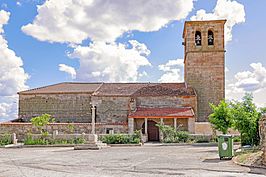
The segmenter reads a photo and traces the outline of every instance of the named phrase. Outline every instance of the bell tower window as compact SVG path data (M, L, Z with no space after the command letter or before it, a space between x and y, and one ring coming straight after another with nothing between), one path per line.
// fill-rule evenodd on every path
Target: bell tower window
M195 45L197 46L201 46L201 41L202 37L201 36L201 32L200 31L196 31L195 36Z
M212 31L210 29L208 32L208 45L214 45L214 36Z

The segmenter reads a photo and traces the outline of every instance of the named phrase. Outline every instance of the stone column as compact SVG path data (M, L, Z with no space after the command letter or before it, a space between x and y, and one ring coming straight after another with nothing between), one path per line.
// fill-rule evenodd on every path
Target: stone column
M195 118L188 118L188 132L191 133L195 133Z
M145 118L145 135L148 135L148 118Z
M160 118L160 124L163 125L164 124L163 119L164 118Z
M91 109L92 109L92 119L91 126L92 124L91 134L95 134L95 125L96 113L96 109L94 105L93 105Z
M134 132L134 118L128 118L128 132L129 134L133 134Z
M174 128L176 131L177 127L177 118L174 118Z
M159 130L159 139L161 143L164 137L163 136L163 132L162 134L161 130ZM163 125L164 125L163 118L160 118L160 124Z

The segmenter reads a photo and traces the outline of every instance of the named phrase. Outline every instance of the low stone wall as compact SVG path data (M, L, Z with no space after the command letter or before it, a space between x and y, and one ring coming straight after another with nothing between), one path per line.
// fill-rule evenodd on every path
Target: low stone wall
M57 130L59 135L60 134L83 134L81 133L90 134L91 132L91 123L51 123L46 126L46 128L50 134ZM3 134L9 134L16 133L18 141L25 139L24 138L28 133L35 134L39 134L40 132L39 130L30 123L14 123L8 122L6 123L0 123L0 135ZM106 134L107 130L113 130L114 133L128 133L128 127L127 123L118 123L106 124L96 123L96 134Z
M266 114L264 114L264 115L260 121L259 120L259 125L260 141L260 145L263 152L262 161L265 166L266 164Z
M195 122L195 134L207 135L211 135L213 134L213 130L210 123L208 122Z

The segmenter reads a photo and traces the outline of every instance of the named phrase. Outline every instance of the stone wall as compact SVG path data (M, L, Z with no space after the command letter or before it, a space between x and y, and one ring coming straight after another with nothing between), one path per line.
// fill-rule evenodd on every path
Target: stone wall
M159 96L157 97L139 97L136 99L136 103L137 107L141 107L158 108L162 108L167 107L165 108L173 107L171 108L186 107L192 107L194 112L197 118L197 97L195 96Z
M259 125L260 141L260 145L263 152L262 159L263 164L266 165L266 114L264 114L264 115L260 121L259 120Z
M105 123L114 123L127 122L127 118L129 111L129 104L130 98L128 97L108 96L104 97L93 96L95 97L92 97L92 102L95 106L96 104L96 122Z
M72 133L80 134L84 133L89 134L91 133L91 123L52 123L47 125L47 129L50 134L54 133L52 132L56 130L57 130L59 134L74 134ZM38 134L40 134L40 131L30 123L11 123L7 122L9 123L0 123L0 134L9 134L16 133L18 139L20 140L24 138L27 133ZM106 124L96 123L96 134L106 134L107 129L113 129L114 133L128 133L128 129L127 124L126 122L122 122L120 123Z
M91 122L91 94L81 94L77 93L75 94L20 94L19 99L19 118L23 118L27 122L29 122L31 118L37 116L41 115L45 113L49 114L56 119L56 122L83 122L87 123Z

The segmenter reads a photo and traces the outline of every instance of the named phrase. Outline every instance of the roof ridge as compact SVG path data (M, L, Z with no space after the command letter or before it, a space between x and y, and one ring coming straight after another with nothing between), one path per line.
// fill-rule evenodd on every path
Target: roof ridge
M24 93L32 91L34 91L47 88L50 87L61 85L66 84L85 84L83 85L88 84L101 84L104 82L59 82L61 83L52 84L44 86L34 88L26 90L25 90L18 92L17 93L17 94Z
M63 83L56 83L58 84L53 84L45 86L43 86L39 87L26 90L18 92L16 93L18 94L26 92L31 91L37 90L49 87L59 85Z

